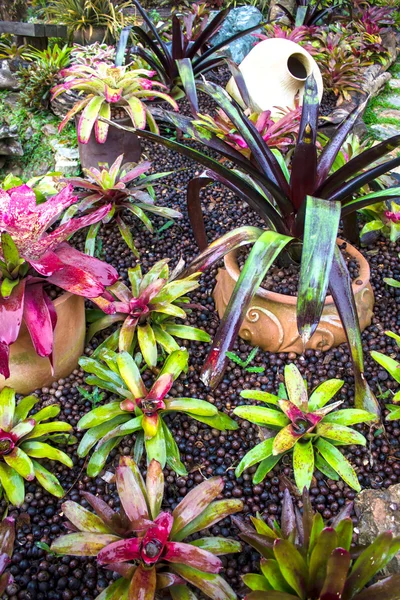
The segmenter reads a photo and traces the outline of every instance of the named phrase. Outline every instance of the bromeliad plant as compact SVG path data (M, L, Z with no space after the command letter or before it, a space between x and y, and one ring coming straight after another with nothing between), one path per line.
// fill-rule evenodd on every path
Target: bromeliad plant
M172 97L156 88L166 89L164 85L151 79L155 73L145 69L136 69L130 70L125 66L111 66L106 63L98 63L94 68L86 65L75 65L59 72L65 81L52 89L52 100L70 89L84 92L84 97L75 104L62 121L58 128L60 132L75 115L81 113L77 130L79 143L87 144L94 128L97 143L106 143L109 123L99 119L113 119L113 109L121 108L125 111L135 127L142 130L148 125L151 131L158 132L158 127L145 103L146 99L160 99L169 103L177 111L178 106Z
M338 379L327 380L317 387L308 399L307 389L300 373L294 364L286 365L284 373L287 396L283 387L278 397L265 391L245 390L240 393L242 397L260 401L272 406L265 407L255 406L240 406L234 409L234 414L251 422L271 430L271 436L259 444L247 453L236 468L235 474L238 478L243 471L256 463L260 463L253 479L253 483L259 483L286 453L293 451L293 465L295 481L299 490L310 487L315 467L330 478L337 480L339 475L349 486L358 491L361 489L354 469L336 446L358 444L366 446L366 440L364 436L348 426L358 423L365 423L376 419L375 415L364 410L354 409L344 409L333 412L343 401L327 404L340 389L344 382Z
M168 354L180 349L174 337L190 340L209 342L211 338L204 330L176 323L176 318L185 319L192 306L186 294L199 286L198 279L199 273L195 273L184 279L175 279L169 274L168 259L159 260L143 277L140 265L127 270L131 289L121 282L114 283L101 297L92 300L102 309L88 311L88 319L91 324L88 330L88 341L97 333L116 323L122 323L122 327L118 329L102 343L100 349L105 347L112 350L127 351L132 354L137 346L150 369L156 367L158 360L158 346Z
M321 7L322 3L322 0L317 0L314 2L311 0L295 0L295 7L294 14L286 7L280 4L276 5L283 11L293 26L298 27L302 26L309 27L321 25L324 18L331 17L335 10L340 6L340 2L334 3L327 7Z
M146 60L150 67L156 71L160 80L166 85L175 98L179 98L183 96L180 70L176 62L184 58L192 65L194 76L197 78L223 63L226 56L220 52L232 42L261 27L257 25L239 32L220 43L210 47L210 40L220 27L230 12L228 8L218 12L205 28L198 27L196 32L187 26L187 19L180 19L176 14L172 18L172 37L171 42L165 42L147 13L137 0L132 0L142 18L146 28L135 26L131 30L141 45L135 47L134 53Z
M16 403L14 390L6 387L0 393L0 487L12 505L19 507L24 502L25 494L24 480L32 481L36 478L45 490L57 497L63 497L64 491L56 477L41 465L40 458L55 460L71 468L73 464L71 458L61 450L55 448L47 442L57 438L57 434L69 434L72 430L71 424L61 421L46 422L60 414L60 404L48 406L37 412L30 414L35 405L39 402L39 398L35 396L28 396Z
M361 153L331 175L331 169L336 157L364 106L358 107L340 127L318 157L317 153L318 95L315 79L311 76L307 79L297 143L293 155L290 172L271 150L253 124L220 86L210 82L198 83L197 88L211 96L235 126L251 151L251 161L211 132L197 130L191 118L165 111L162 118L175 125L186 134L216 152L220 159L227 159L233 163L233 169L196 149L145 131L138 131L138 135L159 143L195 160L206 168L204 175L189 182L188 208L196 238L202 250L208 245L200 201L200 188L211 181L222 182L262 217L268 230L247 227L234 230L213 243L190 264L183 275L205 270L232 250L244 244L254 244L235 287L202 372L202 381L215 387L221 379L227 362L226 352L231 350L249 303L271 265L283 251L301 265L297 305L298 331L305 345L316 330L329 286L348 338L354 366L356 407L379 413L379 407L365 379L361 338L349 273L336 243L340 219L374 202L399 195L399 187L354 197L364 186L400 164L400 157L371 168L372 164L399 145L400 136L395 136ZM194 80L188 62L182 61L185 74L184 82L194 110L198 107ZM238 81L244 102L247 106L249 99L242 81Z
M168 397L168 393L176 380L182 372L187 370L188 360L188 352L184 350L175 351L169 356L150 390L146 388L137 365L130 354L124 351L119 354L104 349L100 354L102 361L91 358L82 357L78 364L89 374L86 383L109 391L125 399L121 402L117 401L95 408L81 418L77 426L79 430L87 430L78 447L78 455L84 458L95 445L95 450L88 463L87 472L89 476L96 477L103 467L111 450L119 444L123 436L137 432L135 446L135 459L139 461L145 446L148 462L154 458L160 462L163 468L166 464L181 476L188 473L180 460L178 448L164 419L165 415L181 412L202 423L219 430L234 430L238 428L238 424L207 401L190 398Z
M28 330L38 356L47 357L52 361L53 338L57 320L57 314L53 303L45 290L45 284L52 284L68 292L89 298L100 296L107 285L111 285L118 279L118 274L114 268L71 247L65 240L78 230L101 220L110 210L110 205L106 205L88 215L72 219L48 232L64 210L76 202L77 198L72 193L72 186L67 186L60 192L41 204L37 204L35 192L25 184L5 191L0 189L0 371L7 379L10 375L9 364L9 346L16 341L23 320Z
M390 374L397 383L400 384L400 363L393 358L377 351L371 351L372 358ZM393 396L392 401L396 404L386 404L385 406L389 413L386 420L391 421L400 419L400 389ZM385 331L385 334L395 340L398 348L400 348L400 336L393 332L389 331ZM389 285L393 285L393 287L400 287L400 283L395 280L385 280Z
M0 522L0 597L4 594L6 589L13 581L11 574L4 572L11 561L15 539L15 521L13 517L7 517Z
M362 243L367 244L373 243L381 233L392 242L396 242L400 236L400 204L393 200L387 199L386 201L375 204L359 211L366 218L367 222L362 229L360 233L360 238Z
M82 494L96 514L71 501L64 502L61 509L68 520L67 527L74 532L63 536L52 542L51 550L59 555L96 556L98 564L122 576L99 595L96 600L154 600L158 591L169 593L173 600L196 600L197 596L185 586L189 583L213 600L236 600L236 595L219 573L222 568L222 563L218 556L241 551L241 543L221 537L206 537L185 543L184 539L195 533L212 526L227 517L242 510L243 504L238 500L215 500L222 492L224 485L222 477L211 478L197 486L177 505L172 514L161 510L164 492L164 477L160 463L153 460L148 468L145 482L136 464L131 457L122 457L115 476L117 489L121 503L120 513L114 511L101 499L87 492Z
M77 196L80 200L66 211L62 221L63 224L78 211L85 214L106 204L110 207L109 211L101 221L91 225L86 236L85 253L94 256L97 235L102 224L106 225L115 217L120 234L132 252L139 257L129 226L122 220L121 213L126 209L139 219L151 233L154 230L146 211L166 218L174 219L183 217L181 213L172 209L155 205L152 184L169 173L158 173L146 176L143 175L151 168L151 163L147 161L139 164L128 163L122 164L124 155L120 155L110 167L104 166L97 168L83 169L87 178L70 178L65 181L76 187L85 191L77 191Z
M248 574L243 577L244 583L253 591L246 596L246 600L376 600L380 599L397 600L400 581L400 575L393 575L380 580L366 587L400 550L400 537L394 537L391 531L382 532L370 545L359 547L351 547L353 531L353 524L350 515L353 507L352 503L348 504L333 520L329 526L325 523L320 513L313 513L308 493L303 492L303 514L294 506L287 488L284 494L280 527L276 522L267 524L260 517L252 518L254 528L238 517L232 517L240 532L239 537L258 551L262 557L260 562L261 574Z

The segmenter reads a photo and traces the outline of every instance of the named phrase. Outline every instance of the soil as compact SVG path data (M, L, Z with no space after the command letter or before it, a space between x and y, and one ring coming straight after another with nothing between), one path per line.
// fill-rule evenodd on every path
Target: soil
M246 517L259 511L266 517L279 518L284 489L288 486L300 508L301 501L295 490L290 456L283 459L258 486L252 484L253 467L236 480L233 470L244 454L258 442L260 433L257 427L236 417L240 425L238 430L224 435L184 416L169 417L169 424L189 473L188 477L180 477L166 467L165 509L172 509L193 486L213 475L222 475L225 481L224 498L242 498ZM64 531L61 501L49 495L35 482L26 482L26 500L19 510L9 506L8 514L17 518L18 529L15 550L10 569L15 581L7 589L4 597L11 600L93 600L116 576L110 571L97 567L94 558L56 557L37 546L37 542L49 544ZM182 342L190 351L189 372L180 376L171 390L171 395L207 399L229 414L243 401L239 394L242 389L260 389L276 393L283 378L284 365L292 362L296 364L312 389L327 378L341 378L346 382L338 395L344 407L353 405L354 383L349 351L346 345L326 352L307 350L303 356L258 352L252 364L265 368L262 374L249 373L231 362L219 387L212 391L200 382L200 371L211 345L198 342ZM185 190L188 180L202 169L190 161L160 147L144 144L143 159L151 158L154 172L175 169L175 173L163 181L158 188L158 204L182 210L183 218L167 229L159 232L166 219L153 216L154 234L149 233L139 222L129 215L123 218L131 224L136 246L140 252L143 273L160 259L168 256L173 267L182 255L188 263L197 253L186 210ZM385 330L400 332L400 291L384 284L383 277L400 278L399 245L380 238L373 247L361 250L369 261L376 300L373 321L362 335L367 378L378 397L384 415L387 398L397 385L369 355L374 349L396 357L398 353L394 340L384 335ZM343 451L356 469L362 488L385 488L400 481L400 428L398 423L385 422L383 427L354 426L368 438L367 447L355 446L343 447ZM260 225L260 218L222 186L217 183L203 191L203 204L209 242L235 227L246 225ZM88 506L82 496L84 490L100 495L111 507L119 506L114 484L110 484L101 476L91 480L85 474L86 461L78 458L75 445L63 448L73 458L72 470L58 463L45 464L59 479L66 491L65 498ZM57 402L61 404L60 418L76 426L78 419L93 407L78 391L77 386L85 386L83 372L76 368L72 375L36 392L41 400L38 408ZM342 482L331 481L316 471L310 490L313 505L327 520L338 513L341 507L355 498L355 492ZM199 288L191 294L192 301L205 306L204 311L194 310L185 323L205 329L213 336L219 323L212 296L217 268L213 268L202 276ZM222 557L224 568L223 574L241 599L246 594L240 576L257 570L260 555L244 544L241 554ZM103 258L117 268L123 278L127 280L127 269L137 262L120 237L114 224L101 228ZM122 440L120 445L111 452L105 471L113 471L120 456L132 454L135 439L133 435ZM237 529L227 519L208 530L210 534L236 537ZM238 338L233 350L244 361L252 348ZM94 338L85 351L88 356L110 331L106 331ZM85 231L72 237L72 244L83 249ZM0 515L8 509L5 501L0 501ZM153 376L145 372L144 377L149 385ZM144 474L146 469L144 461L141 466ZM78 441L83 434L76 432ZM112 396L106 393L105 402Z
M300 273L300 264L295 263L284 266L278 262L273 264L261 284L262 289L290 296L297 296ZM359 262L346 252L346 242L340 248L347 265L352 281L357 281L359 276ZM238 263L241 270L250 251L248 247L244 247L239 250Z

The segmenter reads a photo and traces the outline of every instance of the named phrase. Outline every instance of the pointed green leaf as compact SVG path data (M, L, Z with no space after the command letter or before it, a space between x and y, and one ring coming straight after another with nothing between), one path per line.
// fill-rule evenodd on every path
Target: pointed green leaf
M340 476L347 484L358 492L362 489L361 488L356 474L353 468L346 458L341 453L337 448L325 440L320 438L316 443L316 447L326 461Z
M310 487L314 470L314 451L311 439L305 442L298 442L293 449L293 467L296 484L300 492L302 492L304 488L309 489Z
M10 503L15 506L19 507L23 504L25 496L25 487L23 478L13 469L6 464L0 462L0 483Z

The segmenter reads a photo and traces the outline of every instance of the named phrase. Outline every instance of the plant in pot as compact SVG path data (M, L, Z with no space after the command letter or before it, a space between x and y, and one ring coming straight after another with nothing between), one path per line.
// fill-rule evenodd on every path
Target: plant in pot
M234 163L234 170L190 146L144 131L137 132L140 136L160 143L193 159L207 168L202 177L191 181L188 191L188 207L197 240L205 247L206 239L199 194L202 186L211 181L223 183L260 215L265 222L267 230L245 227L232 231L210 245L185 270L184 275L204 270L243 244L255 243L241 272L236 263L233 291L202 372L203 381L214 386L221 380L227 361L226 352L231 350L252 299L273 262L284 250L285 260L300 264L297 302L291 298L292 317L285 316L279 327L290 321L296 328L290 335L301 343L299 351L305 347L318 327L329 286L332 297L328 301L335 304L343 326L342 330L337 314L327 319L338 322L339 331L347 336L354 366L356 407L379 413L378 405L365 379L360 328L353 292L358 286L351 281L346 264L337 244L340 220L375 202L399 195L399 187L355 197L356 193L367 184L400 164L400 157L371 167L375 162L399 144L400 136L395 136L360 154L330 175L334 161L363 106L358 107L340 127L319 156L317 152L318 92L314 77L310 76L307 80L297 143L294 149L290 172L269 148L254 125L221 87L208 81L198 84L198 89L209 94L234 124L251 151L251 158L247 159L230 145L207 130L195 126L191 118L169 112L157 111L162 118L173 124L190 137L213 149L219 156ZM193 107L197 105L193 75L188 62L183 61L185 66L185 85ZM363 264L363 290L368 284L369 268L366 260ZM249 104L243 82L237 78L244 102ZM370 320L372 313L370 304L365 311ZM286 297L280 296L274 300L280 305ZM355 251L358 260L362 262L361 254ZM364 326L370 321L366 317Z
M106 63L99 63L95 68L85 65L75 65L61 71L60 75L64 78L64 82L54 87L52 91L52 100L69 90L76 90L84 93L84 97L76 103L59 125L59 132L76 115L81 114L77 120L77 133L81 164L83 168L97 168L99 162L111 165L122 152L128 162L137 162L140 157L140 142L134 134L126 135L113 128L109 129L109 123L99 119L105 119L122 123L132 123L136 129L143 129L148 125L151 131L158 132L158 127L145 101L151 99L159 99L167 102L177 111L179 106L169 95L157 88L165 89L164 85L151 79L155 72L144 69L129 70L129 66L111 66Z
M97 564L122 575L101 593L96 600L110 599L155 600L161 594L174 600L196 600L197 596L187 586L187 582L199 590L201 594L213 600L235 600L237 596L226 581L218 573L224 568L220 556L241 551L241 543L228 538L208 536L185 542L186 537L211 527L223 519L242 510L244 504L238 499L215 500L223 492L224 484L222 477L213 477L194 487L171 512L162 511L164 492L164 477L161 466L156 460L150 461L145 481L132 457L123 456L116 470L115 481L121 505L120 512L113 511L103 499L83 491L83 496L95 513L69 500L62 505L63 515L68 519L67 526L73 532L59 537L52 543L51 550L60 555L97 557Z
M238 416L269 430L271 436L266 439L249 451L240 462L235 472L238 478L245 469L260 462L252 482L257 485L285 455L292 452L294 476L298 489L310 488L315 467L332 480L336 480L340 477L351 487L357 491L361 490L357 475L351 464L335 445L366 445L366 438L360 433L348 426L358 423L365 423L376 420L376 415L360 409L349 409L335 410L344 401L338 401L328 404L340 389L344 382L338 379L326 380L317 387L308 398L308 392L300 372L294 364L288 364L284 369L285 386L281 385L278 396L258 390L245 390L241 392L241 397L264 402L268 407L245 405L236 407L233 412Z
M284 493L280 526L276 521L267 523L259 516L252 518L252 526L236 515L232 519L240 531L239 537L251 546L261 555L260 574L249 573L243 576L243 581L252 591L246 596L246 600L332 600L336 599L349 600L397 600L399 593L400 575L396 574L377 578L379 572L384 570L400 550L400 537L395 537L391 531L384 531L369 544L361 546L353 546L352 541L354 526L350 517L354 504L349 502L329 524L325 523L321 514L313 512L308 492L303 491L303 515L294 504L287 489Z
M49 20L66 25L68 28L69 34L73 41L84 45L96 42L101 42L106 41L111 43L115 41L119 30L127 24L130 20L125 11L130 5L129 0L124 0L117 4L110 0L51 0L46 6L45 10L46 16Z
M105 389L123 398L121 402L114 402L95 408L81 418L77 425L79 430L87 430L78 447L78 455L85 458L94 446L94 451L88 463L87 472L89 476L96 477L102 469L112 449L119 445L122 437L136 433L134 452L137 462L141 459L142 454L145 449L148 460L157 459L164 469L166 464L182 477L188 474L181 460L178 447L165 420L166 416L179 412L197 421L220 431L238 429L237 423L226 414L218 410L210 402L193 398L177 398L168 394L180 374L188 369L188 352L184 350L176 350L170 354L150 390L146 388L137 365L131 355L126 352L117 353L103 349L96 358L81 357L79 364L89 374L86 383Z
M218 66L222 65L227 56L221 51L234 41L260 28L261 23L239 32L219 43L214 45L210 44L211 38L218 30L230 12L230 8L225 8L217 13L215 17L208 22L206 27L197 26L193 29L193 21L184 17L178 17L175 13L172 18L172 27L171 42L164 41L157 28L141 5L137 0L132 0L143 20L145 27L133 26L132 31L139 43L133 50L133 54L142 57L157 73L160 80L167 86L174 98L180 98L184 96L184 90L182 86L181 75L177 62L182 59L188 60L192 66L194 75L197 78Z
M64 495L64 491L56 476L41 464L41 459L48 459L57 461L72 469L73 463L70 457L64 452L52 446L52 442L57 443L69 437L73 427L68 423L61 421L48 421L58 415L61 409L59 404L53 404L31 414L32 410L40 399L34 395L25 397L16 404L15 393L13 389L6 387L0 393L0 489L11 504L18 507L23 504L25 496L25 481L32 482L35 478L45 490L59 498Z
M25 185L4 191L0 189L0 230L1 236L0 255L0 373L6 378L12 377L9 383L20 392L31 391L71 372L75 366L83 348L85 326L83 298L97 297L105 291L105 287L114 283L119 275L114 268L71 247L65 240L78 230L102 219L111 207L104 206L88 215L73 219L57 227L53 225L64 210L78 200L72 193L72 186L67 186L59 193L38 205L34 191ZM46 289L50 284L68 293L58 296L54 302ZM17 343L11 354L11 373L9 362L11 345ZM46 356L49 360L38 359Z
M152 163L147 161L137 165L130 163L121 164L125 156L120 155L110 167L102 166L98 168L85 169L86 178L69 178L65 180L72 185L83 190L76 193L80 201L69 208L65 213L61 223L66 221L78 212L85 213L105 205L110 205L111 207L107 215L101 221L91 225L86 236L85 252L93 257L95 251L97 235L102 223L106 225L116 218L117 225L122 237L132 252L138 257L139 253L136 249L130 229L121 216L125 209L138 218L150 232L154 231L146 211L170 219L181 218L182 214L175 210L165 207L154 205L154 191L151 184L172 172L144 175L150 168Z

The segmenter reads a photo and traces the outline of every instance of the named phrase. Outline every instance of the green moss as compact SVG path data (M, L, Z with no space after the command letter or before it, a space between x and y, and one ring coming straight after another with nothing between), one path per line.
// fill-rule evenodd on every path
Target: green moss
M47 164L52 169L54 165L54 155L50 142L54 140L64 143L70 147L77 147L76 132L74 124L68 124L61 133L47 136L43 132L43 127L50 124L56 129L61 121L51 112L47 110L33 112L18 104L12 108L6 102L9 91L0 91L0 123L5 122L11 126L17 126L19 136L24 152L24 156L12 158L12 162L22 169L21 175L23 179L42 174ZM9 162L7 159L4 166L0 171L0 178L2 178L12 170Z

